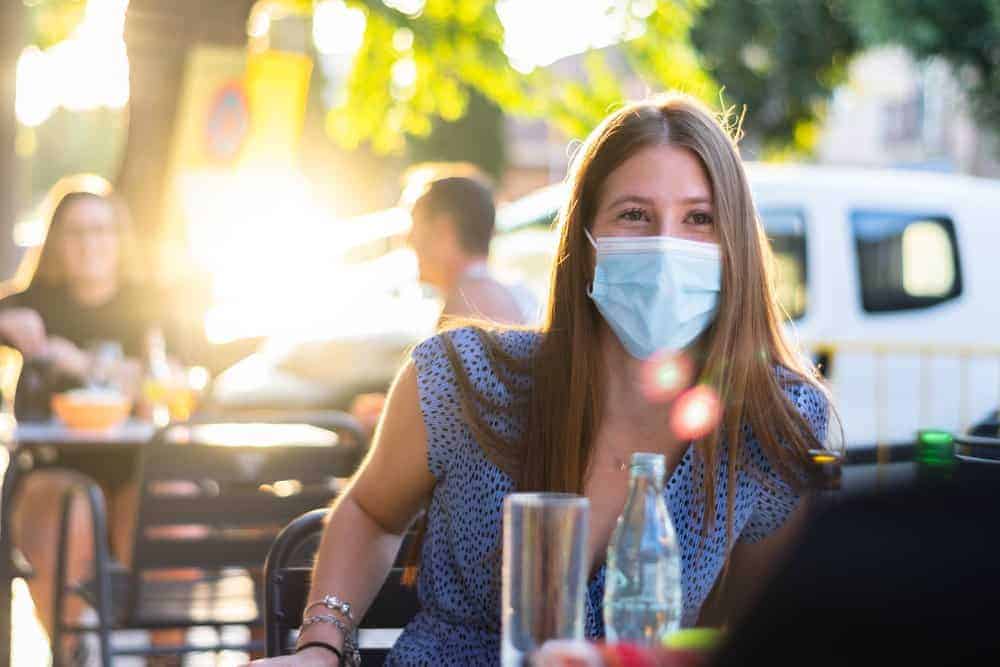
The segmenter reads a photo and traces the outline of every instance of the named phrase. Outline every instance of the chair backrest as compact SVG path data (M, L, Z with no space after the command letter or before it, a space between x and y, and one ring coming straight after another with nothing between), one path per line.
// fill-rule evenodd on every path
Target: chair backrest
M352 447L357 447L363 450L367 448L368 436L364 427L357 419L348 413L337 410L246 409L235 412L230 410L219 412L208 411L199 413L192 417L190 424L225 423L305 424L336 432L341 441Z
M967 435L985 437L1000 438L1000 410L993 410L986 418L972 426Z
M323 529L328 510L314 510L303 515L288 525L276 539L268 556L265 571L265 607L267 638L267 656L272 657L287 654L290 650L290 634L300 626L311 580L311 569L309 565ZM414 588L402 583L404 569L398 564L392 568L383 586L358 626L362 631L375 630L395 630L404 627L420 608ZM369 647L361 637L361 654L365 666L380 664L388 650L384 646ZM408 545L405 540L399 554L408 554Z
M955 454L960 463L978 464L988 466L997 466L1000 472L1000 437L969 434L954 437Z
M305 511L328 503L337 493L337 479L352 475L363 453L360 447L343 445L335 432L303 424L216 424L175 425L162 430L143 448L140 459L141 485L133 550L130 610L135 610L143 575L151 570L186 568L217 571L230 567L261 571L270 545L287 522Z

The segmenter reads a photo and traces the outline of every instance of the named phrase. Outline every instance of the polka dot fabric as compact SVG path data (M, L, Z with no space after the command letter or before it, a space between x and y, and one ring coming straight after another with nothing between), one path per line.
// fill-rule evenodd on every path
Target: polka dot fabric
M431 499L417 588L422 608L397 641L385 664L392 666L460 667L499 664L500 638L500 602L499 577L503 498L513 490L512 479L488 460L464 424L455 377L445 353L442 336L450 337L474 386L501 405L509 405L513 397L490 367L489 359L475 331L460 329L428 339L414 350L413 359L417 371L420 402L428 437L428 466L438 480ZM690 446L665 485L665 496L682 550L683 625L693 624L722 567L725 556L725 527L727 483L724 467L720 472L715 500L718 522L709 536L701 536L703 473ZM738 540L757 541L780 526L797 504L797 496L770 465L751 433L744 429L747 464L738 475L732 528ZM790 384L787 392L821 441L825 438L827 411L825 400L817 390L802 384ZM590 578L586 603L585 631L588 637L597 638L605 634L601 612L605 571L603 565ZM499 340L509 354L528 357L538 344L538 335L530 332L505 332ZM486 414L487 419L503 436L516 437L521 426L506 416Z

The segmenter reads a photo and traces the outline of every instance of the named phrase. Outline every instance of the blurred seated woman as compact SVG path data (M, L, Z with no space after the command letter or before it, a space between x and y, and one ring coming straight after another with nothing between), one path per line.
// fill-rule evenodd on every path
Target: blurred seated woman
M100 177L80 175L61 180L49 195L51 215L43 245L28 255L13 282L31 276L26 289L0 300L0 339L19 350L25 361L15 400L18 419L47 418L49 396L53 392L95 383L110 385L138 400L146 336L159 325L162 299L141 283L124 206L114 197L110 184ZM14 502L13 521L15 544L24 552L36 573L28 582L41 621L50 635L53 625L52 599L57 539L59 498L79 473L54 468L28 474ZM131 462L121 458L95 460L84 472L101 481L110 500L112 543L119 558L129 560L125 548L130 544L135 498ZM92 548L91 522L82 500L73 510L69 580L82 581L89 577ZM74 595L67 600L71 616L80 612ZM103 356L108 347L121 353Z
M683 626L722 623L741 612L783 553L805 515L805 497L812 479L808 450L823 447L828 421L828 393L786 339L768 273L770 256L735 142L712 112L685 95L626 106L608 117L580 147L569 175L570 194L560 214L561 235L546 318L541 329L468 327L442 333L419 345L395 382L368 458L348 489L335 503L318 552L298 654L254 663L269 667L350 665L352 619L362 619L396 557L404 534L423 506L427 507L417 586L422 609L400 635L386 665L497 665L500 657L500 559L502 503L513 490L582 493L590 500L589 579L584 630L589 638L603 637L602 605L607 545L628 493L630 455L637 451L662 453L667 459L666 499L682 551ZM695 369L688 384L718 397L718 421L696 435L672 418L673 407L645 389L648 365L658 352L684 355ZM336 600L350 603L350 618Z
M137 398L145 338L152 327L159 326L161 299L142 284L125 206L114 197L110 184L99 176L81 175L60 180L49 197L54 204L43 244L28 253L13 282L15 290L26 282L28 287L0 300L0 338L22 352L27 369L39 369L53 389L80 386L92 380L110 381ZM19 407L29 412L18 417L46 416L47 402L40 397L36 406L19 400ZM106 355L108 350L120 350L121 354Z

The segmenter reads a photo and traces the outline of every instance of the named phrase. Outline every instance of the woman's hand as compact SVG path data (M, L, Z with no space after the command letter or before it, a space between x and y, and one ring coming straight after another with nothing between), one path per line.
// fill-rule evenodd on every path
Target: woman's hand
M26 360L44 354L47 342L45 326L41 317L35 310L28 308L11 308L0 312L0 336L21 352Z
M50 337L45 345L44 353L51 361L53 368L80 379L85 379L89 373L92 363L91 357L71 342L61 337Z
M331 652L323 648L313 647L292 655L265 659L255 660L249 663L249 667L342 667L336 656Z
M143 363L133 358L126 358L115 362L107 370L107 378L111 384L134 401L141 401L141 394L143 375Z

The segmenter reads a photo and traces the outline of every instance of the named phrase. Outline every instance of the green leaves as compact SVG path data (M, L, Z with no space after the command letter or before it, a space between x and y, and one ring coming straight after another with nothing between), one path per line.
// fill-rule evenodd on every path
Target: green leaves
M495 77L500 99L509 104L517 103L517 94L512 91L501 49L503 31L498 17L488 0L427 0L421 13L410 16L378 0L347 2L365 11L367 18L363 43L353 62L342 101L328 111L327 130L338 143L349 148L368 141L377 152L397 152L405 148L405 136L426 136L431 130L434 119L455 120L463 116L466 110L470 88L486 89ZM403 39L394 39L400 30L407 31Z
M851 15L868 45L896 43L908 48L917 58L941 57L955 67L970 99L972 112L982 124L995 130L1000 129L1000 0L913 0L888 3L880 0L854 0L851 6Z
M846 0L809 1L795 0L715 0L698 15L692 31L692 38L706 68L724 87L729 103L747 107L746 130L758 144L764 156L794 156L810 152L818 137L817 121L832 90L846 78L846 65L860 45L853 26L846 16Z
M38 0L27 5L26 13L30 24L33 37L32 42L44 50L69 37L82 20L86 4L85 0Z
M347 4L364 10L367 17L364 41L354 60L341 102L328 111L327 130L337 142L349 148L368 141L377 152L397 152L405 146L405 136L425 136L437 119L452 121L464 116L472 90L510 114L549 119L569 137L583 137L614 107L639 90L684 89L713 101L718 86L705 74L687 36L696 12L705 0L619 0L614 8L627 14L626 61L610 63L604 53L593 51L583 58L583 78L569 78L541 68L524 75L513 67L504 49L504 27L496 10L496 0L427 0L421 12L410 16L379 0L347 0ZM393 48L393 35L402 28L412 34L412 44L403 54ZM623 89L621 82L638 74L643 80L629 92ZM400 73L416 73L409 85L401 86ZM567 15L567 26L552 26L554 30L571 29L572 17Z
M725 90L727 103L748 111L745 128L764 155L808 152L814 144L828 95L846 78L847 64L860 48L886 43L900 43L920 58L940 56L954 66L971 99L970 107L982 123L1000 129L1000 0L606 0L608 24L622 31L620 48L589 52L567 74L564 67L538 69L526 74L515 69L504 50L505 27L496 8L503 0L342 0L347 6L360 9L366 16L365 35L326 117L326 132L345 148L369 143L378 153L402 152L408 137L426 137L439 121L456 121L468 112L470 96L476 93L508 114L547 119L571 139L584 136L615 106L629 99L665 89L683 89L718 107L720 88ZM81 21L87 0L31 0L27 12L33 42L44 49L68 37ZM580 28L570 10L563 21L543 27L539 39ZM320 0L277 0L295 8L313 8Z

